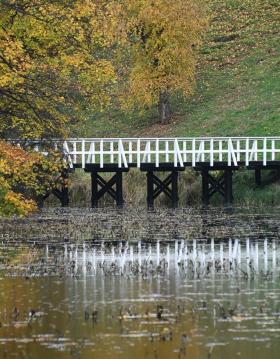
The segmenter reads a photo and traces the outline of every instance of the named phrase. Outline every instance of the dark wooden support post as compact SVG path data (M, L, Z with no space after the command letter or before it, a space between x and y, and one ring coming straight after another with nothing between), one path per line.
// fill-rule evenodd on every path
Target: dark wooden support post
M256 186L260 187L262 185L261 181L262 183L261 178L261 169L257 169L259 168L255 169L255 182Z
M178 193L178 171L174 170L172 172L172 184L171 182L172 190L172 208L174 208L174 209L178 207L179 198Z
M123 207L124 202L123 195L123 187L122 182L123 184L122 177L123 179L122 172L123 171L120 171L116 172L116 205L119 207Z
M107 193L112 197L118 207L122 207L124 203L123 194L123 171L127 172L129 169L117 169L109 172L114 172L114 174L109 180L105 180L100 174L100 172L106 172L106 170L98 168L100 169L86 169L86 171L91 173L91 187L92 191L91 202L92 208L97 208L100 199Z
M69 204L69 191L68 184L69 174L68 170L64 170L62 173L62 179L63 181L61 191L61 206L63 207L67 207Z
M154 190L153 175L153 171L147 171L147 175L146 173L147 179L147 203L148 209L153 209L154 207Z
M67 207L69 204L69 195L68 182L69 174L68 170L64 170L61 175L62 180L61 189L57 188L55 188L52 190L52 194L58 198L60 202L62 207ZM44 200L48 197L50 193L45 196Z
M232 170L230 170L226 169L224 173L224 183L225 185L224 202L226 206L231 205L233 201L233 197L232 182Z
M63 207L67 207L69 204L69 193L68 188L67 186L63 186L62 190L61 191L61 206Z
M208 175L209 175L207 170L203 170L201 173L202 177L202 201L203 205L208 206L209 204L209 180Z
M97 179L98 173L96 172L91 172L91 207L93 208L97 208L98 206L98 184Z
M172 208L177 208L179 200L178 193L178 170L171 170L171 173L163 180L156 176L154 172L158 172L153 170L148 170L146 175L147 177L147 205L149 209L154 209L154 201L162 192L170 199L172 204Z

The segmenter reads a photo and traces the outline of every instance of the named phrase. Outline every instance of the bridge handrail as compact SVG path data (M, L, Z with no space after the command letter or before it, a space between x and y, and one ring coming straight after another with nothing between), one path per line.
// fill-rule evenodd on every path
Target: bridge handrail
M247 166L253 162L261 162L265 167L268 161L280 161L280 136L254 136L250 137L246 136L234 137L204 137L151 137L133 138L129 137L125 138L76 138L45 140L11 140L14 143L27 143L33 146L35 150L40 151L44 153L44 143L52 142L54 146L64 152L65 158L70 167L79 166L83 168L89 164L94 164L98 165L102 168L108 164L112 164L116 165L120 168L124 167L127 168L134 164L139 168L143 164L151 163L158 167L162 164L167 163L173 163L174 167L183 167L186 165L194 167L199 163L209 163L210 167L217 163L226 162L228 166L237 166L242 163Z
M88 164L99 164L101 168L106 164L118 164L118 167L129 167L129 165L134 163L138 167L145 163L153 163L156 167L160 167L160 164L173 162L174 167L184 167L188 161L194 168L198 162L209 162L211 167L216 162L227 162L228 166L238 166L239 162L244 162L248 166L250 162L262 161L265 166L268 160L274 161L280 160L279 156L280 152L280 137L259 137L261 136L247 137L242 137L180 137L174 138L170 137L162 138L149 137L137 138L88 138L68 139L64 141L64 149L69 161L70 166L74 166L78 164L83 168Z

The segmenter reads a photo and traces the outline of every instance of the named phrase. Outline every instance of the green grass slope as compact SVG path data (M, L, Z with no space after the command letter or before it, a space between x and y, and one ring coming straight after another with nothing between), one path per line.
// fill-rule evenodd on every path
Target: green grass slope
M211 18L209 28L205 37L204 43L200 51L197 72L197 83L192 97L184 99L177 95L172 98L173 118L170 124L164 125L157 122L157 111L156 107L143 114L135 113L126 114L116 110L112 110L99 114L94 114L89 118L74 131L76 135L91 137L157 136L159 136L254 135L280 135L280 0L211 0Z

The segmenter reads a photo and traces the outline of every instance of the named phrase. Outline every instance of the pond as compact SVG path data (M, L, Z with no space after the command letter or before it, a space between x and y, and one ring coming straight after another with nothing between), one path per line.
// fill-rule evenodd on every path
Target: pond
M280 347L280 276L279 247L280 209L238 209L228 212L221 210L179 210L174 212L162 210L151 213L144 211L85 211L81 215L77 209L66 210L48 210L28 220L14 219L1 221L0 272L0 358L136 358L193 358L238 358L255 359L262 358L278 359Z

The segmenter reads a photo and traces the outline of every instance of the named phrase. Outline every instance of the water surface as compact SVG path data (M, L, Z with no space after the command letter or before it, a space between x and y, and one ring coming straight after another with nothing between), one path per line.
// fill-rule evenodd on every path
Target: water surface
M47 241L45 232L40 236L38 227L53 223L49 212L34 220L32 236L25 244L20 237L13 237L7 228L12 228L13 233L23 233L23 221L1 224L5 230L0 251L0 358L135 358L240 358L253 359L265 358L278 359L280 347L280 302L279 223L280 211L269 209L261 213L255 212L246 217L246 211L227 213L214 211L193 214L181 212L171 218L161 212L150 218L151 223L161 217L162 223L157 222L157 232L144 236L148 223L143 223L144 232L130 230L130 239L119 238L121 225L118 214L114 223L112 218L109 226L112 237L101 240L100 224L92 224L95 232L92 238L80 236L78 240L59 238L55 239L55 230L50 227L51 240ZM132 213L123 216L121 221L127 223ZM165 223L166 228L176 230L173 234L164 230ZM68 213L62 213L63 221L67 220ZM147 215L140 213L140 222ZM187 225L191 229L186 237ZM98 215L89 212L90 217ZM181 218L187 218L184 224Z

